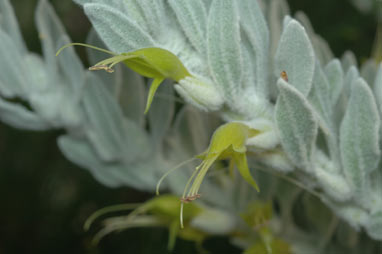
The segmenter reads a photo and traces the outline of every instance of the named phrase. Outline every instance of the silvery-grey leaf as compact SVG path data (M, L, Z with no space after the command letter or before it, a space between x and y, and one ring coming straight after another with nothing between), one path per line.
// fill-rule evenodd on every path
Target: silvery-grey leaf
M348 70L345 75L342 91L340 95L339 99L335 108L334 116L335 122L335 126L339 127L341 123L343 116L345 115L346 109L348 105L348 101L350 97L352 85L355 80L359 77L359 73L356 67L355 66L351 66Z
M112 161L122 159L125 155L125 146L128 142L125 135L126 133L126 129L124 129L123 117L122 113L115 100L112 96L94 75L89 75L88 82L84 92L84 99L83 97L85 111L91 126L87 133L89 138L102 159L106 161Z
M42 56L32 53L30 53L23 56L23 64L25 64L26 71L25 75L28 79L28 85L27 85L30 89L26 97L30 97L34 93L42 93L48 90L55 90L57 87L53 87L46 72L46 64L41 57Z
M377 74L375 78L374 87L374 94L376 98L376 101L379 106L380 113L382 118L382 63L380 63L378 69Z
M250 42L253 50L256 57L255 61L256 77L256 84L257 90L262 96L266 96L268 93L268 79L268 67L269 38L269 33L267 25L261 10L259 6L257 1L247 0L242 0L238 2L237 0L240 13L240 24L243 29L247 35Z
M353 52L351 51L346 51L341 58L342 67L345 73L348 71L351 66L353 66L357 67L357 60Z
M137 124L137 126L143 128L145 120L144 109L145 111L146 96L146 92L144 78L126 67L122 67L120 71L122 75L121 80L119 95L118 96L120 105L125 117ZM157 99L158 95L154 100Z
M377 62L373 59L370 59L368 60L362 64L360 72L362 78L363 77L367 83L371 86L375 83L374 82L378 68Z
M109 187L116 187L120 185L120 180L109 171L105 168L102 168L102 163L99 158L97 154L92 147L87 141L86 139L77 139L72 137L68 135L58 137L57 143L61 151L65 156L67 158L81 167L88 169L98 181L105 185Z
M174 96L173 87L172 81L166 80L161 85L157 90L156 97L153 101L148 114L148 118L150 126L152 145L151 145L154 150L158 149L161 150L162 142L170 126L173 116L175 107L174 102Z
M332 206L332 210L340 217L342 218L348 223L356 230L359 231L362 225L366 223L369 216L369 214L363 209L356 206L348 205L339 205L337 204Z
M321 68L320 64L317 61L316 63L313 80L313 85L308 98L309 100L315 108L319 112L320 122L324 122L326 128L330 128L331 122L332 110L330 98L330 89L328 81L326 77Z
M35 17L36 23L41 41L42 45L42 49L46 63L47 72L51 77L53 82L54 76L58 71L57 60L55 55L58 49L62 46L58 44L60 38L65 34L65 30L54 11L50 4L45 0L40 0L36 9ZM65 54L70 54L69 52Z
M371 215L368 220L366 224L366 229L369 235L374 239L380 241L382 241L382 211L376 213Z
M366 208L372 214L377 212L382 211L382 201L381 197L382 193L382 161L380 161L379 165L378 165L376 170L375 170L366 178L366 182L365 187L363 191L360 196L359 194L357 197L357 204L362 207Z
M0 87L1 91L0 93L9 98L17 96L23 97L28 88L28 78L26 75L26 68L23 61L23 57L18 49L11 39L7 34L0 30L0 70L1 68L0 77Z
M125 13L133 20L135 21L137 25L147 33L150 33L150 29L148 23L147 23L141 7L139 3L141 1L137 0L131 0L129 1L124 1L125 7L123 11Z
M212 2L211 0L203 0L203 2L207 10L208 13Z
M23 54L27 52L27 50L24 42L19 28L18 23L15 16L14 11L8 0L4 0L0 1L0 30L4 31L6 33L12 38L12 42L13 42L20 53Z
M45 130L51 128L40 116L29 110L23 106L15 103L11 103L4 100L0 97L0 120L15 128L33 130Z
M320 184L322 189L326 192L330 198L338 202L343 202L350 199L353 194L352 190L349 184L341 172L339 167L329 158L321 151L318 148L315 153L314 162L315 167L314 172L317 179Z
M61 70L66 82L65 83L68 87L74 98L80 98L80 93L84 86L85 80L84 68L79 58L72 47L69 47L62 52L57 58ZM63 34L57 42L57 45L64 45L70 43L69 37Z
M324 71L328 80L329 84L330 96L331 107L335 106L341 93L343 86L344 78L344 74L341 65L340 61L338 59L334 59L331 61L325 66Z
M289 23L293 20L291 16L290 15L286 15L283 19L283 30L285 30Z
M124 6L126 6L126 2L130 2L132 0L127 1L123 0L106 0L108 1L102 0L73 0L73 1L82 6L88 3L96 3L103 4L108 3L106 4L112 8L122 11L125 11Z
M315 52L316 56L320 62L320 63L325 64L326 64L334 58L334 55L328 43L325 39L320 36L316 34L313 39L313 47L315 48Z
M161 36L164 31L165 27L166 14L164 8L164 4L163 0L158 0L154 1L150 0L140 0L136 2L140 7L141 13L145 19L147 26L148 31L149 31L153 38L157 38Z
M344 100L343 101L344 105L342 105L344 108L343 115L345 112L345 108L346 110L348 100L350 97L351 92L352 88L352 85L354 82L360 75L358 69L354 66L350 66L350 67L346 73L344 81L344 85L343 90L341 96L342 96Z
M277 80L280 93L276 105L275 114L275 118L279 131L281 139L281 143L286 153L293 163L298 166L307 170L311 170L311 158L317 134L317 123L312 109L308 102L300 92L295 88L282 79Z
M333 57L333 53L332 53L328 44L323 38L315 33L312 25L309 19L306 15L306 14L301 11L299 11L295 14L295 18L303 25L306 30L309 37L311 39L315 54L321 64L325 64L330 61Z
M207 38L208 60L211 73L216 83L217 84L222 87L225 97L229 98L236 93L240 91L238 84L241 84L242 76L242 60L240 43L239 20L237 11L236 2L228 0L214 0L211 5L208 19Z
M157 181L156 170L162 170L163 164L152 159L144 160L132 164L119 161L114 163L106 163L102 161L92 145L85 138L75 138L67 135L59 137L58 141L58 145L63 153L68 159L82 167L83 167L90 171L93 176L100 182L108 187L129 186L142 190L153 190Z
M206 150L208 146L210 138L214 130L218 127L220 122L214 116L204 113L194 110L196 109L189 106L185 106L177 115L176 119L174 123L174 135L178 136L176 139L187 152L187 154L193 154L191 155L199 154Z
M94 65L99 62L109 57L110 57L110 55L104 52L103 52L89 48L86 48L87 57L90 65ZM106 46L102 40L94 29L92 27L88 34L86 39L86 43L100 48L106 48ZM107 76L111 76L113 75L109 75Z
M345 176L351 185L355 190L363 190L367 175L375 169L380 159L379 137L380 119L373 95L367 84L363 79L359 78L352 85L352 90L345 115L340 127L340 145L342 161Z
M257 81L256 83L258 76L257 77L256 63L258 62L256 53L248 38L247 34L243 33L242 32L241 44L242 52L243 70L242 68L243 74L242 73L243 79L243 87L246 87L252 90L256 90L258 94L258 96L264 96L265 98L264 90L263 90L259 87L257 87Z
M286 1L284 0L271 0L269 9L268 20L271 42L271 56L274 56L278 46L282 31L282 25L284 17L290 13L289 7Z
M121 69L126 68L123 64L119 64L114 67L115 72L111 74L105 71L100 71L94 72L102 81L102 82L111 93L113 95L118 96L119 91L124 83L122 76L123 76ZM92 49L87 48L87 52L88 58L90 65L94 65L99 62L111 56L110 55L100 51ZM88 34L86 41L86 43L100 48L107 48L94 29L93 27Z
M148 47L153 47L154 45L152 38L139 27L137 26L135 22L130 20L128 16L115 9L103 4L97 4L89 3L84 5L84 9L95 29L108 47L115 52L120 53L127 52L136 49Z
M275 75L279 76L282 71L286 71L289 81L287 81L305 96L307 96L311 87L313 78L315 61L313 48L303 27L296 21L292 19L282 33L279 45L275 57Z
M294 16L296 20L298 20L305 29L309 37L312 38L314 37L315 33L314 29L309 19L306 14L302 11L297 11Z
M202 55L206 55L207 48L206 47L207 11L205 6L202 0L196 0L192 1L184 0L170 0L169 3L171 7L174 11L179 22L185 34L188 38L195 49Z

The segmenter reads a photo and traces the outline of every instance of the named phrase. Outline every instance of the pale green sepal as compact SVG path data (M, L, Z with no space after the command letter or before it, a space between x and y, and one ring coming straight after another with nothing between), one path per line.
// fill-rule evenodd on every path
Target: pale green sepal
M169 228L169 237L168 244L167 246L168 250L172 251L174 249L176 241L177 236L180 229L180 225L178 220L176 218L174 221L170 223Z
M374 97L368 85L363 79L360 78L352 83L352 89L346 112L341 124L340 131L340 145L342 162L345 176L353 188L357 190L362 190L366 182L366 178L377 166L380 159L379 137L380 119Z
M293 163L299 167L303 168L306 170L312 170L311 165L311 158L317 134L317 129L318 125L314 115L314 112L310 105L303 95L295 88L282 79L278 79L278 86L280 93L276 104L275 115L275 119L280 133L281 143L286 153Z
M341 93L343 87L344 77L344 73L342 69L340 61L337 59L335 59L331 61L325 66L324 71L328 80L329 84L330 96L331 106L337 105L336 104Z
M156 91L161 83L162 83L164 79L162 78L157 78L153 79L153 80L149 90L148 97L144 114L147 114L148 111L152 102L154 96Z
M201 0L195 0L191 1L187 0L170 0L169 3L171 7L174 11L179 22L184 32L190 41L193 46L201 55L205 56L207 51L206 49L207 17L207 11L204 4Z
M134 21L130 20L128 16L116 9L104 4L94 3L84 4L84 9L87 16L88 16L94 27L107 46L113 51L119 53L126 52L140 48L153 47L155 44L151 37L140 28Z
M260 190L256 182L252 176L248 167L248 165L245 153L234 153L233 156L234 161L239 171L239 172L243 178L248 183L255 189L259 192L260 192Z
M278 78L281 72L285 71L288 76L288 83L295 87L298 90L306 97L311 89L314 72L315 60L313 48L304 28L296 21L292 19L288 24L284 30L280 39L280 42L275 57L275 74Z
M216 83L224 90L224 97L231 98L234 93L240 91L239 83L241 85L242 77L242 60L240 42L239 19L237 11L236 2L229 0L214 0L211 5L208 18L207 37L207 52L210 69Z

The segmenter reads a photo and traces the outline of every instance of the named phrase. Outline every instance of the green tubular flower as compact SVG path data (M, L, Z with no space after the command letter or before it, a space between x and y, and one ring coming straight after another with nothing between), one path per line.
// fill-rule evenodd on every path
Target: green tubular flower
M181 199L182 203L181 210L181 226L183 226L182 217L183 204L194 200L200 197L199 189L206 174L209 169L216 160L230 159L230 170L232 170L235 163L242 177L259 192L259 188L255 181L251 175L248 167L246 155L246 140L261 133L257 130L253 129L242 123L236 122L231 122L219 127L214 133L207 151L197 157L203 160L201 164L196 168L186 185L183 195ZM189 186L192 181L190 189Z
M149 109L156 91L161 83L166 79L171 79L177 82L188 77L192 77L191 75L178 58L174 54L167 50L160 48L145 48L130 52L119 54L87 44L77 43L72 43L66 45L59 49L56 55L60 54L61 51L67 47L77 45L92 48L107 53L114 56L101 61L88 69L91 70L104 70L110 73L114 71L112 67L117 64L122 62L131 69L141 75L148 78L154 78L150 88L145 110L145 115Z
M242 219L246 222L246 224L252 228L257 228L265 226L271 220L273 212L272 206L271 202L264 203L259 201L258 201L248 205L247 209L240 215Z
M183 196L182 200L185 202L191 201L200 194L198 192L203 179L209 169L216 160L231 159L230 168L232 168L235 163L243 178L258 191L260 190L252 177L249 170L246 157L246 140L259 134L259 130L252 129L246 125L238 122L232 122L221 126L214 132L209 146L206 152L198 156L204 161L196 168L193 175L190 179L193 183L188 192L188 194Z
M183 230L179 230L179 225L178 212L180 208L179 197L172 195L161 195L150 200L143 204L130 204L118 205L104 208L97 211L90 216L85 223L84 228L87 231L95 220L101 216L109 213L134 209L128 216L119 216L107 218L103 222L104 227L97 233L93 239L93 243L96 244L105 236L111 233L135 227L150 227L155 226L164 227L168 227L169 231L169 238L168 247L171 251L175 245L176 237L178 236L184 239L201 243L207 235L207 234L190 226ZM191 220L203 212L203 209L195 204L191 204L191 205L184 214L185 222L188 226L190 224Z
M250 203L245 211L241 215L242 218L246 223L249 227L255 229L258 237L255 238L254 244L252 244L243 252L246 254L274 253L275 254L288 254L292 253L291 247L288 243L281 239L275 236L273 231L270 225L269 225L273 215L272 205L269 201L265 203L260 201L253 202L255 203ZM254 242L250 235L248 239L250 242Z

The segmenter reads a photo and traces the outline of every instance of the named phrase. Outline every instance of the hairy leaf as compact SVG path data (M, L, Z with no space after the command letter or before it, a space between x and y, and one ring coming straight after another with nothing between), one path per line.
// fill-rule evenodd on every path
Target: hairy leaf
M235 2L230 0L214 0L210 8L207 32L207 38L208 60L212 75L218 85L222 87L225 92L225 95L229 98L240 89L237 85L241 83L242 77L242 65L239 26L239 19Z
M313 48L305 31L305 29L296 21L292 19L284 29L280 41L275 57L275 75L279 77L281 72L285 71L288 76L288 83L292 85L306 97L311 89L314 72L315 61Z
M280 93L276 104L275 115L275 119L280 133L281 143L286 153L293 163L298 166L307 170L311 170L311 158L317 134L317 123L312 109L308 102L300 92L295 88L282 79L277 80Z
M351 95L344 118L341 124L340 131L340 143L342 162L345 176L354 189L361 190L364 186L367 175L373 171L377 166L380 159L379 137L380 119L372 92L364 80L359 78L352 85L352 90Z

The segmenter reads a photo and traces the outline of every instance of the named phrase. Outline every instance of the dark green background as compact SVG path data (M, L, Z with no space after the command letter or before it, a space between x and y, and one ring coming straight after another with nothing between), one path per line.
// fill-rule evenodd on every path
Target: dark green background
M7 253L166 253L167 231L163 229L135 229L106 237L97 248L91 248L89 242L94 231L87 234L82 231L82 224L89 214L99 208L109 205L127 202L138 202L146 200L151 194L138 192L128 188L107 189L94 180L88 172L73 165L62 156L56 145L56 138L63 131L37 132L27 132L14 129L0 123L0 195L1 199L0 220L0 254ZM376 27L376 18L372 15L363 15L346 1L320 0L321 1L289 0L292 11L301 10L307 13L317 33L323 36L329 43L336 56L340 56L345 49L351 49L360 60L369 57ZM54 0L52 2L73 41L84 42L90 25L80 8L70 1ZM40 52L40 45L34 23L35 0L14 0L13 4L20 23L25 40L30 50ZM205 247L213 253L239 253L239 251L228 244L225 238L215 238L206 243ZM195 253L194 244L179 240L174 253ZM83 58L84 50L76 48Z

